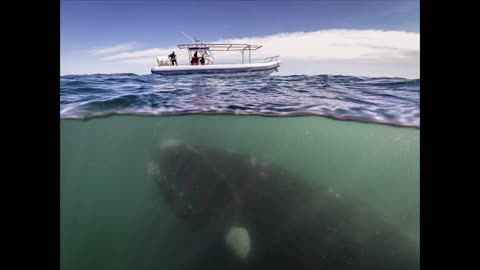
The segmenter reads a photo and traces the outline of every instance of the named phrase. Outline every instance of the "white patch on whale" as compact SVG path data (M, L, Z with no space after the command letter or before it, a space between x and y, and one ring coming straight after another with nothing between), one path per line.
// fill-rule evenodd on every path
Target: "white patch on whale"
M225 240L227 246L233 251L236 256L242 259L243 259L247 258L250 251L250 239L248 231L243 227L231 227L227 233Z

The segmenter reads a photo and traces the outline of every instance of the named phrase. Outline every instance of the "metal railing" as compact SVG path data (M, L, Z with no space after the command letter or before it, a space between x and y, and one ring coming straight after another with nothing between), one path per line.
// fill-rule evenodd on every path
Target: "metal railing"
M279 55L277 55L275 56L269 57L264 59L264 62L266 62L278 60Z

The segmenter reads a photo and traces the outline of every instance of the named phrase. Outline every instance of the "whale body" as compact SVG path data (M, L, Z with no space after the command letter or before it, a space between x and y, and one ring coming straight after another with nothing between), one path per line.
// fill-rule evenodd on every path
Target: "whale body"
M245 154L175 141L168 141L153 151L150 166L150 175L156 181L160 195L176 216L179 224L188 228L184 243L185 257L179 268L184 269L310 269L333 270L412 270L420 268L418 247L401 233L398 228L388 223L361 204L334 193L329 188L305 179L279 166L262 161Z

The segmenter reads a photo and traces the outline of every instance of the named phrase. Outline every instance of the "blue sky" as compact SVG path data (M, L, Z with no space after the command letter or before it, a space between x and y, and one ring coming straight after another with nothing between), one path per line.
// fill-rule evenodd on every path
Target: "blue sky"
M362 30L375 30L379 33L374 39L383 44L381 32L397 33L401 36L406 32L419 34L419 1L340 1L214 1L201 0L195 1L163 1L159 0L141 1L122 0L98 1L74 1L62 0L61 5L61 74L127 72L147 74L155 62L154 49L170 48L179 43L189 42L180 32L198 37L203 41L216 41L249 38L255 38L259 41L266 41L258 38L288 33L316 32L322 38L322 31L338 29L362 32ZM141 54L145 62L105 61L105 55L123 52L140 52L149 50L152 54ZM410 73L414 78L419 68L413 67L407 72L404 61L397 65L403 69L398 75ZM322 59L331 66L336 57L331 59L318 58L318 65ZM301 63L293 58L285 61L284 65ZM303 42L301 38L291 39L292 43ZM331 73L323 67L317 73ZM147 57L151 57L151 64L145 66ZM315 73L315 68L310 67L308 74ZM350 36L344 36L345 41L351 40ZM374 48L376 44L368 44L369 48ZM409 50L418 50L406 45ZM349 70L343 72L351 76L356 74L348 74ZM367 34L364 39L372 39ZM276 49L263 47L263 50ZM418 38L413 38L411 42L415 42ZM384 38L392 38L391 34ZM341 68L334 72L342 72ZM354 59L357 64L359 59Z

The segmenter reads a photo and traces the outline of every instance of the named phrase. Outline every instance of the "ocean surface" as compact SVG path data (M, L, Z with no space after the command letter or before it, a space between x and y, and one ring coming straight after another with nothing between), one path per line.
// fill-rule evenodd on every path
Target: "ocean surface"
M335 118L405 126L420 127L420 102L419 98L420 80L411 80L399 78L376 78L322 75L312 76L272 76L254 79L250 78L224 79L206 78L165 77L154 75L116 74L99 74L97 75L70 75L61 77L60 108L61 118L87 118L117 114L153 115L211 113L216 114L220 113L237 114L282 116L305 115L321 115Z
M61 77L60 102L60 126L61 130L60 153L60 221L61 269L211 269L201 264L201 257L191 246L187 227L166 202L163 194L151 176L152 153L159 151L159 145L172 140L188 144L207 146L227 153L239 153L249 156L252 164L265 161L288 171L302 181L299 185L310 183L325 187L340 200L359 202L354 207L371 212L383 222L390 225L419 251L420 167L420 111L419 104L420 80L321 75L317 76L275 76L253 79L204 79L166 78L150 75L120 74L70 75ZM285 213L285 225L291 220L299 220L295 213ZM364 228L374 227L376 223L366 218L362 221ZM251 253L255 255L256 239L251 236ZM325 208L309 206L312 211L329 211ZM258 186L258 192L268 192L264 186ZM269 211L261 215L268 219ZM220 172L227 168L217 167ZM193 178L201 176L191 173Z

